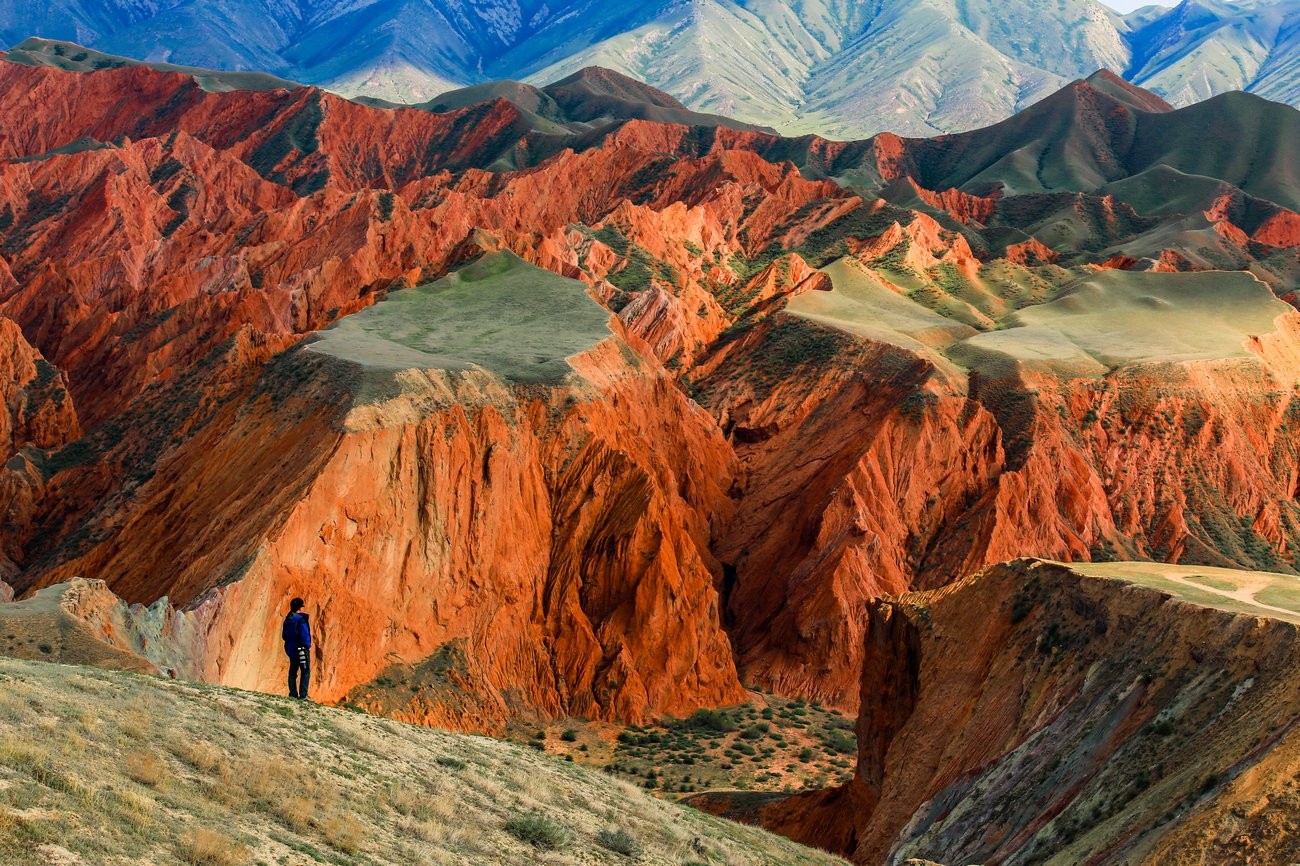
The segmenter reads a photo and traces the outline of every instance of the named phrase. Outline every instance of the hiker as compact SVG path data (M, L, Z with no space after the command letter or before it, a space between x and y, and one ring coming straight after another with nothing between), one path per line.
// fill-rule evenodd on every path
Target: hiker
M307 700L310 674L309 652L311 645L311 636L308 615L301 611L305 603L302 598L294 598L290 603L290 612L285 618L282 629L285 651L289 658L288 688L290 697Z

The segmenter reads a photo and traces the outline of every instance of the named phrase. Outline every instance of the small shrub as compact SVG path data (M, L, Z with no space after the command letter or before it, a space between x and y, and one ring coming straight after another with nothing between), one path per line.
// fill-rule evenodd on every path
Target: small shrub
M620 854L630 857L636 857L640 855L642 849L638 841L627 830L620 828L604 828L597 833L597 840L603 847Z
M223 764L224 758L222 751L211 743L203 740L184 740L171 747L175 755L198 771L205 773L211 773L219 768Z
M835 752L842 754L851 754L857 751L857 745L855 737L838 728L832 728L821 732L820 738L825 746Z
M204 828L197 828L184 834L178 842L178 853L182 861L193 866L243 866L250 861L247 848L219 832Z
M565 844L569 837L567 830L555 821L538 812L534 812L513 817L505 824L505 830L521 841L540 849L555 849Z
M155 787L161 783L166 774L166 766L162 759L150 752L138 751L127 755L125 759L125 773L132 780L149 787Z
M681 723L688 729L724 733L736 730L736 726L726 714L714 709L703 708L696 711Z
M319 822L319 830L322 837L332 848L346 854L356 854L360 849L361 841L364 835L364 829L360 822L349 815L334 814L326 817Z
M1170 719L1165 718L1157 721L1150 726L1151 733L1157 736L1165 737L1170 735L1174 732L1175 728L1174 722Z
M1058 624L1053 622L1049 624L1046 630L1040 635L1037 646L1039 652L1044 655L1051 655L1068 647L1070 643L1070 637L1059 628Z
M1018 624L1024 620L1032 610L1034 605L1034 600L1032 596L1024 592L1020 592L1013 603L1011 614L1011 623Z
M465 769L467 765L465 761L451 756L440 756L435 760L439 765L457 771Z
M302 796L292 796L275 800L272 809L274 815L288 828L301 833L309 827L316 808L312 801Z
M578 732L574 729L570 728L565 730L561 735L561 740L565 742L574 742L577 740Z

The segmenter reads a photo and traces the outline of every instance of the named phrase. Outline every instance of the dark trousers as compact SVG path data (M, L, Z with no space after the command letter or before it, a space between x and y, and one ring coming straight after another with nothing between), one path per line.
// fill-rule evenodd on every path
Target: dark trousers
M289 665L288 684L289 695L294 698L307 699L310 676L309 648L300 646L293 649L289 652L290 663Z

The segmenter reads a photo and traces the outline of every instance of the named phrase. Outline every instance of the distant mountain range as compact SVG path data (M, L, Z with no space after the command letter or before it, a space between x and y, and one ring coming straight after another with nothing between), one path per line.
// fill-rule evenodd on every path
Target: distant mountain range
M813 132L845 139L886 131L915 136L957 131L994 123L1100 68L1110 69L1180 107L1228 90L1244 90L1278 101L1300 104L1300 0L1187 0L1173 9L1151 6L1123 16L1092 0L834 0L474 0L56 0L36 5L25 0L0 0L0 42L12 46L32 35L74 41L108 52L179 64L270 73L343 93L401 102L426 102L450 90L507 78L545 85L593 64L620 71L669 92L692 110L722 114L791 134Z

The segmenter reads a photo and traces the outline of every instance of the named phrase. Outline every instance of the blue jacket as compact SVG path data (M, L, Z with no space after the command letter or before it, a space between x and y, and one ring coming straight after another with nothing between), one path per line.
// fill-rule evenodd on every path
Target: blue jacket
M292 655L297 648L302 647L311 648L311 637L309 623L307 614L300 612L288 614L284 621L282 632L286 653Z

